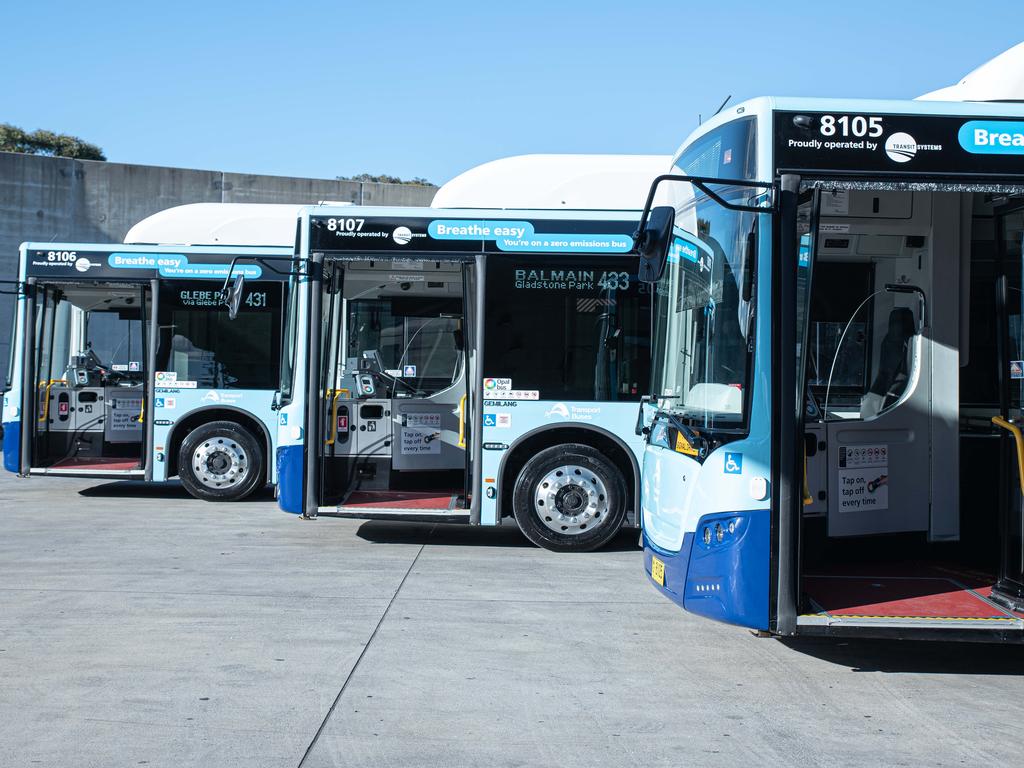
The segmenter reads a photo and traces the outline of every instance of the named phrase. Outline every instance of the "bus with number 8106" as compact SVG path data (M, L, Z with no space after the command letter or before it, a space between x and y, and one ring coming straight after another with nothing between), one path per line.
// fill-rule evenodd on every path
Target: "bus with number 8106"
M127 235L128 244L26 243L21 246L12 352L3 409L3 453L5 469L25 477L59 476L161 482L178 477L191 495L212 501L237 500L276 480L274 461L283 314L294 245L295 205L195 204L166 210L138 223ZM230 271L248 277L236 319L230 321L220 293L221 283Z

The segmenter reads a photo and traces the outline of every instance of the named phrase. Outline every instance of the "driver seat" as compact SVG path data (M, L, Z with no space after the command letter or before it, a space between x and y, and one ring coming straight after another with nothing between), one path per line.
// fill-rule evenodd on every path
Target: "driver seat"
M915 334L915 324L913 312L908 308L897 307L890 311L887 332L881 343L877 373L868 392L882 399L882 411L899 400L906 388L910 371L910 342Z

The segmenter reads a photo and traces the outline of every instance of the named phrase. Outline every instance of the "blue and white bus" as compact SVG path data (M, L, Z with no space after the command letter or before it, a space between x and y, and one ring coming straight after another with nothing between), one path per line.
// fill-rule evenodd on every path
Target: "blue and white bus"
M294 246L169 246L126 244L24 243L21 250L14 348L3 412L4 469L22 476L71 476L160 482L177 477L192 495L207 500L238 500L275 479L276 414L284 308ZM220 285L231 270L248 278L237 319L230 321L221 300Z
M603 545L625 525L634 526L642 441L635 435L636 404L649 385L650 291L636 279L632 246L640 212L548 211L311 207L301 214L298 267L288 307L278 447L279 504L287 511L307 515L499 525L513 517L530 541L553 550L589 550Z
M767 633L1024 640L1024 587L1022 395L1022 238L1024 234L1024 106L1006 104L758 98L724 111L691 134L675 157L675 171L652 188L640 244L641 276L654 284L653 386L638 429L646 435L641 506L646 573L659 590L686 610Z

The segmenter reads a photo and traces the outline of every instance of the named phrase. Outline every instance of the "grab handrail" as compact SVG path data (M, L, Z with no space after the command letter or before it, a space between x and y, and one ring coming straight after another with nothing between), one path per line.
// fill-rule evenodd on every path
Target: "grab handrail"
M1024 437L1020 428L1016 425L1000 416L993 416L992 423L1008 431L1013 435L1016 447L1019 481L1021 492L1024 493Z
M45 391L43 412L38 418L38 422L46 422L48 418L48 413L51 388L56 384L65 384L67 383L65 379L51 379L47 381L40 381L38 385L40 389L45 387Z
M460 399L459 404L459 430L458 447L462 448L466 448L466 440L465 407L467 399L467 395L464 394Z
M325 441L325 445L333 445L337 442L338 430L337 414L338 408L338 401L343 393L347 400L351 391L346 388L340 388L336 390L331 389L327 391L327 396L332 398L331 415L331 437Z

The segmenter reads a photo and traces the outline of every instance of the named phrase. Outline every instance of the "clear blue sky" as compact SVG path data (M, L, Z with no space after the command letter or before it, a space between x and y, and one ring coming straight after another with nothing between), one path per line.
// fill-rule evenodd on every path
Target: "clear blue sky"
M698 113L710 114L728 94L737 100L761 94L900 98L951 84L971 69L1024 38L1019 23L1020 2L802 2L672 1L594 2L265 2L60 2L10 4L4 11L3 85L0 89L0 122L71 133L100 145L112 161L327 178L364 172L423 177L439 183L480 162L512 154L550 152L671 153L696 123Z

